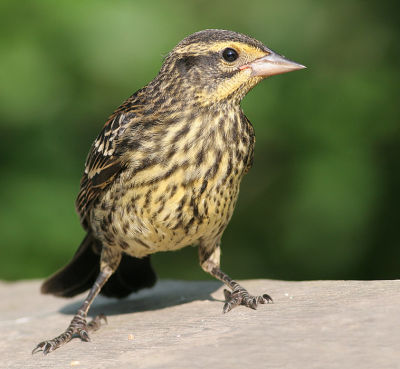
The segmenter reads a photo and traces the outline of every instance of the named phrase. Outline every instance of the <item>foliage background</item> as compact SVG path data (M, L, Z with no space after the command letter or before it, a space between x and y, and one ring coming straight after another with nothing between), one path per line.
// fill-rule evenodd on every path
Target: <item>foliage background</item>
M110 113L127 97L154 77L161 65L163 56L186 35L204 28L224 28L246 33L264 42L272 49L308 66L307 70L270 78L252 91L243 102L244 111L255 127L257 140L254 168L242 183L240 199L234 216L223 238L223 269L236 278L331 279L348 279L399 278L400 252L399 221L400 151L399 96L399 24L396 2L364 0L336 1L321 0L281 1L232 0L228 1L111 1L99 0L71 1L2 1L0 5L0 166L0 279L12 279L45 277L68 261L83 236L74 207L84 160L90 145ZM154 262L161 277L200 279L208 277L198 267L196 248L188 248L179 252L154 255Z

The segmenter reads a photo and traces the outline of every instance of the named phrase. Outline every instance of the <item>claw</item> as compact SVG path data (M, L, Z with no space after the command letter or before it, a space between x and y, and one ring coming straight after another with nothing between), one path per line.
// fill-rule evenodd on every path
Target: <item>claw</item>
M269 302L273 303L273 299L267 294L263 294L262 297L264 302L262 303L271 303Z
M251 303L250 301L248 306L253 309L256 310L257 308L257 300L258 299L255 298L251 299Z
M227 302L224 305L223 309L223 313L226 313L230 311L231 309L232 311L233 305L231 303Z
M80 337L83 341L88 342L90 341L90 338L86 330L82 329L80 329L79 328L78 333Z
M102 320L107 324L108 324L108 322L107 318L104 314L100 314L96 317L99 318L99 321Z
M97 316L87 325L86 320L82 315L76 315L72 320L68 328L60 335L52 340L44 341L40 343L32 350L32 354L35 354L40 351L45 355L55 350L72 339L73 336L77 335L84 341L89 343L90 339L88 332L90 330L96 330L100 328L101 324L101 320L103 320L107 323L106 317L102 314Z
M232 292L225 289L224 294L226 302L223 308L223 312L226 313L233 309L235 306L242 305L246 306L255 310L257 309L258 304L265 304L273 301L271 297L267 294L263 294L262 296L252 296L248 294L247 290L239 286Z
M223 293L224 291L224 294L225 300L229 300L232 293L232 292L226 289L224 289Z
M47 342L43 351L43 354L46 355L54 350L57 347L55 347L49 342Z
M96 316L92 321L87 324L87 328L90 330L96 331L97 330L101 327L101 320L103 320L107 325L108 323L106 316L103 314L99 314L101 315Z
M32 350L32 355L37 353L38 352L42 351L44 355L46 355L51 352L56 348L50 341L44 341L40 343Z
M39 343L32 351L32 355L40 351L43 351L43 346L47 345L46 344L45 340L44 342Z

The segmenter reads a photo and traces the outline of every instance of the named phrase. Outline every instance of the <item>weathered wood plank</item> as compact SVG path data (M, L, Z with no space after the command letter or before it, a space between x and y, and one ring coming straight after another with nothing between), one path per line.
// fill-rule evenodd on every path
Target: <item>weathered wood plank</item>
M223 287L217 282L160 281L154 289L145 291L120 301L102 298L96 300L91 311L92 315L102 312L108 316L108 324L90 335L93 340L89 344L76 339L47 356L40 354L32 356L30 352L39 341L51 338L66 328L83 296L69 300L39 295L39 281L25 281L14 283L0 283L0 368L119 368L243 368L247 367L274 368L400 368L400 281L329 281L291 282L264 280L242 281L249 291L256 294L267 292L274 298L275 304L261 305L257 311L242 307L236 308L227 314L222 314Z

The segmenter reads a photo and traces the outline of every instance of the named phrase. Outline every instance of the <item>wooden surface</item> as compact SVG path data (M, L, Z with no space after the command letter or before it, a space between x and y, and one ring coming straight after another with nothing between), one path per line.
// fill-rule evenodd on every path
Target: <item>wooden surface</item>
M152 290L145 290L124 300L100 298L95 301L91 314L106 313L109 323L90 335L92 340L89 344L76 339L47 356L41 354L31 355L31 351L38 342L52 338L66 328L82 298L62 299L38 294L40 281L25 281L14 283L0 283L0 368L119 368L169 368L173 369L206 368L364 368L400 368L400 281L329 281L291 282L264 280L242 281L251 293L269 293L274 299L274 304L262 305L256 311L243 307L236 308L227 314L222 314L223 287L217 282L160 281Z

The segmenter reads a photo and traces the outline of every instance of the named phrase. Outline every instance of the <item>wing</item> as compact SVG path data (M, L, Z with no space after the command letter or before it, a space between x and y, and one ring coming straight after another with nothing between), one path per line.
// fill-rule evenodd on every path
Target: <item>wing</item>
M242 116L245 122L248 136L248 140L249 152L247 157L246 164L245 173L247 173L251 168L253 164L254 152L255 140L255 136L254 129L251 123L247 117L243 114L242 115Z
M123 170L124 166L122 159L122 153L116 143L121 136L132 121L136 115L134 99L137 93L131 97L113 113L105 124L102 130L92 145L85 163L85 170L81 180L80 189L76 202L76 208L83 226L86 230L88 227L86 220L92 205L99 195L118 175Z

